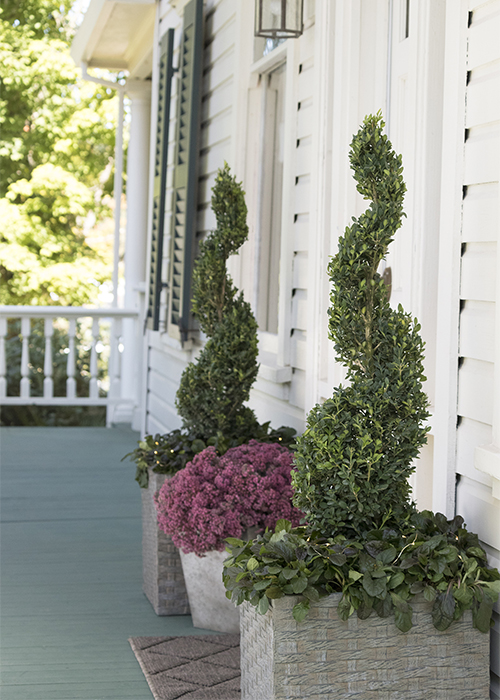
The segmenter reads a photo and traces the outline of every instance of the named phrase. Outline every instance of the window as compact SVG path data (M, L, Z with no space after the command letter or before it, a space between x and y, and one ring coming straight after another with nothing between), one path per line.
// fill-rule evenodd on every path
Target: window
M258 268L256 317L261 330L276 334L278 330L279 278L281 239L284 142L286 63L261 77L262 97L262 111L260 175L260 213L257 230L257 250Z

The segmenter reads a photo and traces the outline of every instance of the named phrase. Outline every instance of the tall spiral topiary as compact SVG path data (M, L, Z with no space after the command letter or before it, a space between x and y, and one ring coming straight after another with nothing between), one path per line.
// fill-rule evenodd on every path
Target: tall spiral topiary
M220 434L227 438L237 437L242 442L254 436L259 426L252 410L243 405L258 374L257 324L250 306L236 290L226 270L226 262L229 256L237 251L248 238L247 210L241 186L230 173L229 165L225 164L218 172L213 190L212 207L216 217L217 227L201 244L193 275L193 310L201 329L209 339L196 361L188 365L182 376L176 399L176 405L185 427L193 433L206 438Z
M339 252L330 262L329 273L333 286L329 316L329 337L333 341L338 360L347 368L348 386L338 386L331 398L313 408L308 417L306 432L297 440L296 469L293 478L295 505L305 513L309 525L327 536L341 534L352 536L404 518L410 507L408 478L414 469L412 462L426 440L427 397L423 391L423 342L419 335L420 326L400 306L396 312L388 303L385 285L377 269L402 222L405 188L401 156L395 155L390 142L382 132L384 125L380 114L367 116L352 142L349 156L358 190L365 199L372 200L369 208L347 228L339 241Z

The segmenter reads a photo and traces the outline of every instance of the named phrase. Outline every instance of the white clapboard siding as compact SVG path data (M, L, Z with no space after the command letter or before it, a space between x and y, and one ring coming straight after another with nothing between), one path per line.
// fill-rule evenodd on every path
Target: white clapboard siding
M464 179L464 184L467 185L480 183L497 182L499 177L500 161L500 132L498 123L480 125L471 129L465 144Z
M296 368L303 370L307 370L307 353L306 334L301 331L294 330L290 340L291 344L291 365Z
M460 316L460 340L459 351L461 356L493 363L495 360L495 304L492 302L472 301L468 300L465 304Z
M307 291L303 289L297 289L292 298L292 328L306 331L307 327L308 312L307 297Z
M457 510L464 518L468 528L472 531L481 533L481 539L496 551L500 551L500 510L498 506L498 500L493 498L489 487L467 477L462 477L457 488Z
M293 241L294 251L297 253L303 253L307 252L309 245L309 214L300 214L296 216L293 226Z
M223 141L225 141L231 132L232 122L232 110L230 107L206 120L201 129L200 140L200 148L203 149L211 148Z
M466 117L466 127L471 128L483 124L500 121L500 60L487 65L485 70L478 69L472 73L471 79L467 88L468 98L468 105Z
M491 487L491 478L490 476L480 472L474 468L474 456L476 445L490 444L492 440L492 430L490 425L467 418L462 418L457 429L457 457L456 470L458 474L480 482Z
M201 120L202 125L207 121L213 118L219 114L231 108L234 88L232 79L229 79L218 85L212 90L206 93L202 101Z
M470 418L490 425L492 424L493 410L493 394L492 390L494 374L494 365L491 363L465 358L459 372L459 385L458 412L459 416Z
M461 298L482 301L495 302L495 296L496 242L479 242L477 243L468 243L462 257Z
M479 5L477 10L473 16L473 21L468 33L468 69L472 70L497 60L499 56L500 14L498 11L498 3L494 2L482 3L483 7Z
M289 401L294 406L303 408L305 404L305 385L306 375L305 371L294 367L292 378Z
M473 242L493 242L497 240L497 232L500 224L499 219L498 194L498 182L468 186L463 205L462 241L466 243Z

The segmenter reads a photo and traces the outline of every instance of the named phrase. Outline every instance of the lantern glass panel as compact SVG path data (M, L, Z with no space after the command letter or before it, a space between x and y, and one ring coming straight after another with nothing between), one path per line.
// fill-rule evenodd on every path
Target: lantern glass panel
M275 38L288 38L300 36L303 30L302 23L302 12L303 0L255 0L256 4L256 19L255 36Z

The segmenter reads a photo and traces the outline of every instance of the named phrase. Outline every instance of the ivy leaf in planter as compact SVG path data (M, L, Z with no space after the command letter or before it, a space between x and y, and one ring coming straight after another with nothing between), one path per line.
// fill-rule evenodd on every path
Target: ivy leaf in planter
M273 585L274 586L270 586L265 592L265 595L270 599L276 599L280 598L284 596L284 592L282 590L279 586Z
M455 600L450 590L445 593L439 593L436 598L432 611L432 617L435 628L441 631L447 630L454 618L455 608L456 605Z
M310 608L310 604L309 600L305 600L298 603L294 606L292 612L294 619L298 622L302 622L308 614Z
M400 596L392 591L390 594L395 610L395 623L398 629L399 629L403 632L408 632L412 626L412 609L410 604Z
M347 621L347 620L354 610L354 608L348 596L344 593L338 605L337 609L339 616L343 621Z
M460 603L465 605L469 605L471 603L473 596L472 590L466 584L462 584L462 585L454 590L453 594L456 600Z
M393 610L393 604L392 600L390 596L387 596L383 599L375 599L373 604L373 608L379 617L384 618L389 617Z
M263 596L259 601L257 605L257 610L260 614L265 615L269 608L269 598L265 596Z
M365 572L362 583L364 589L369 596L376 597L384 597L387 591L386 578L372 578L369 572Z

